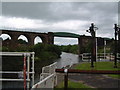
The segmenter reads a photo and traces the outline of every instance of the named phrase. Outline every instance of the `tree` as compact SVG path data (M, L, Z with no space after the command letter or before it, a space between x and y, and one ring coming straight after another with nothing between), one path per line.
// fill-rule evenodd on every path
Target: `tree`
M29 42L24 41L26 40L19 39L18 42L20 44L27 44Z

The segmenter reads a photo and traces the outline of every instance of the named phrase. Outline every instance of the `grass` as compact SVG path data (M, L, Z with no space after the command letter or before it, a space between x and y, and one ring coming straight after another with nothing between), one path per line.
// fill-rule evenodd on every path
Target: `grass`
M71 88L90 88L88 89L92 88L80 82L74 82L69 80L68 83L68 87L69 89L68 90ZM61 89L59 90L64 89L64 82L63 82L61 83L60 84L56 86L54 90L56 90Z
M114 68L114 62L94 62L94 68L91 68L90 65L92 65L88 62L83 63L79 64L74 67L75 69L84 70L111 70L115 71L116 69L116 71L120 70L120 63L117 63L118 68ZM115 75L111 74L107 76L109 76L115 78L119 78L120 80L120 75Z

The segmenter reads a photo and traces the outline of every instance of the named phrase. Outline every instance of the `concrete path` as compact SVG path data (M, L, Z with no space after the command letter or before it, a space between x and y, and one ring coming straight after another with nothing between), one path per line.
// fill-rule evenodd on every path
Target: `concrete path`
M93 75L89 74L76 74L74 75L69 75L69 79L75 81L82 82L88 85L89 86L96 88L116 88L120 90L120 79L114 79L104 75L93 74L95 75L91 74Z

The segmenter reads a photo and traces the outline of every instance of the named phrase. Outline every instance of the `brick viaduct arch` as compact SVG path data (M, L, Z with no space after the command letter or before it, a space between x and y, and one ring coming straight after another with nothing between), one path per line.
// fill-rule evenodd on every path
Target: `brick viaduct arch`
M53 44L54 42L53 43L54 38L53 34L51 32L45 33L29 32L25 31L16 31L6 30L2 30L2 33L1 31L0 35L3 34L7 34L11 37L11 41L9 43L10 46L17 46L18 37L21 35L23 35L28 39L28 43L29 47L30 45L34 45L34 40L37 36L41 38L42 42L46 44ZM4 42L3 43L4 45Z

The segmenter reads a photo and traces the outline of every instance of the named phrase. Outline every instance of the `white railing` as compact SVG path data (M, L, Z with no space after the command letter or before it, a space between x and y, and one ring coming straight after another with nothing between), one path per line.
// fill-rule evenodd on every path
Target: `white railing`
M52 74L50 75L39 82L37 84L33 85L32 90L36 89L35 90L38 88L42 88L40 89L45 88L50 89L54 88L54 83L53 83L55 75L56 74Z
M114 58L114 57L113 53L98 53L97 56L97 60L113 60Z
M55 73L55 68L57 68L57 64L56 66L57 62L56 62L52 64L44 67L42 69L42 73Z
M114 60L114 54L112 53L97 53L96 60L100 61L103 60ZM82 60L85 61L91 61L91 53L83 53L82 56ZM117 58L120 59L120 54L118 52L117 54Z
M4 78L0 78L0 81L7 81L5 82L10 81L8 82L15 81L25 81L23 82L27 84L27 87L25 88L30 88L30 82L31 82L33 86L34 84L34 72L35 74L34 69L34 54L36 53L32 52L0 52L0 56L23 56L24 58L23 62L24 60L24 65L23 65L26 70L20 71L0 71L0 74L5 74L3 73L8 74L18 74L18 78L19 76L19 75L23 77L16 79L10 78L12 79ZM30 64L30 59L32 62L31 66ZM31 73L31 77L30 79L30 75ZM31 72L30 70L31 68ZM27 75L24 75L25 74Z
M90 61L91 59L91 53L83 53L82 56L82 60L85 61Z
M117 53L117 57L120 62L120 53Z
M40 80L37 84L33 85L32 90L37 89L35 88L39 88L43 89L41 88L53 89L57 84L57 77L55 71L55 70L57 66L56 67L57 62L54 63L48 66L43 67L42 69L42 73L40 75Z

